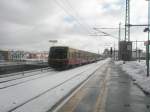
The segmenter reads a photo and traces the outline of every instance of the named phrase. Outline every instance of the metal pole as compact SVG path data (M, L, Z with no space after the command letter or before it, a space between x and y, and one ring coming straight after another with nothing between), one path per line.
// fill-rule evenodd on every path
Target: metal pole
M130 0L126 0L126 13L125 17L126 15L125 20L125 41L130 41Z
M115 59L115 41L114 43L114 61Z
M136 61L137 59L137 39L136 41Z
M128 24L130 24L130 0L128 0ZM130 25L128 28L128 41L130 41Z
M140 63L141 53L142 51L139 49L139 57L138 55L139 60L138 60Z
M127 5L128 1L126 0L126 11L125 24L125 37L124 41L126 41L127 33L127 10L128 12Z
M119 42L121 39L121 23L119 23Z
M120 46L121 34L121 23L119 23L119 27L118 38L119 36L118 41L118 60L120 60Z
M150 33L149 35L150 31L149 33L150 29L150 26L148 25L148 39L147 52L147 77L149 77L149 39ZM150 23L150 15L149 12L150 14L149 10L150 6L150 1L148 0L148 24Z
M147 64L147 77L149 77L149 35L150 37L149 30L150 29L149 24L148 26L148 42L147 53L148 53L147 57L148 61ZM150 1L148 1L148 24L150 23L150 19L149 21L150 17L149 11L150 5Z

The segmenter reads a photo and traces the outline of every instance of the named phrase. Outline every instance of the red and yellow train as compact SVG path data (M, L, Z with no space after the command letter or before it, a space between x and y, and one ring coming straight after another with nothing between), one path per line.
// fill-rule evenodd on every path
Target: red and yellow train
M82 65L94 62L99 60L101 56L100 55L95 53L91 53L86 51L74 49L66 46L54 46L50 48L49 56L48 59L48 63L50 67L58 69L64 69L80 65Z

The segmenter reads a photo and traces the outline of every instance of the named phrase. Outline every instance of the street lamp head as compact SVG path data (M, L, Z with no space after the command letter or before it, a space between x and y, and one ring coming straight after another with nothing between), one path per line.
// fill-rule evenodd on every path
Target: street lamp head
M59 41L55 40L49 40L49 42L53 43L57 43Z
M145 32L146 32L150 31L149 28L145 28L144 31Z

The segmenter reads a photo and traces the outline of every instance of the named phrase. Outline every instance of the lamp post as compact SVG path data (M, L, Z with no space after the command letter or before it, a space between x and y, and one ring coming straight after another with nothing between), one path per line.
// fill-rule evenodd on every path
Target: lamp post
M150 13L149 15L150 11L149 13L150 5L150 0L146 0L148 1L148 39L147 52L147 77L149 77L149 43L150 29L149 25L150 23Z
M147 53L147 77L149 77L149 43L150 29L150 25L149 27L150 21L150 13L149 15L150 11L149 13L150 5L150 0L145 0L148 1L148 27L144 29L144 32L148 32L147 46L147 51L146 49Z
M120 47L121 35L121 23L120 21L119 25L118 38L118 60L120 60Z

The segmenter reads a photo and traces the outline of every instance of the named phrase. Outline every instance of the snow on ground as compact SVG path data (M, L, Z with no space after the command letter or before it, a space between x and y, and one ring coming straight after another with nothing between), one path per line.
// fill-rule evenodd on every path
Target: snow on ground
M8 74L0 75L0 82L7 81L8 80L12 80L17 78L21 78L29 76L33 75L31 76L38 74L40 74L46 72L51 71L54 69L42 68L40 69L30 70L22 72L12 73Z
M0 87L0 89L10 87L10 86L19 84L28 82L39 78L45 77L51 75L53 75L57 73L57 71L49 71L48 73L48 70L46 74L46 72L39 72L38 74L38 72L27 74L23 76L21 75L23 74L19 74L22 76L18 77L20 76L13 78L15 77L12 77L0 78L0 84L1 82ZM17 78L19 79L16 79Z
M14 111L15 112L44 112L48 110L69 92L73 89L79 84L83 81L89 76L98 68L109 61L111 60L109 59L101 61L99 61L99 62L87 65L64 71L56 73L55 75L51 75L50 73L44 73L46 74L50 74L45 77L43 77L36 79L32 81L28 81L24 83L3 89L0 89L0 112L7 112L14 108L16 108ZM17 108L16 107L20 106L21 107Z
M132 78L139 87L143 89L143 91L147 92L145 93L150 93L150 77L147 77L146 62L144 61L139 62L135 61L126 62L124 65L122 61L117 61L114 63L120 66L121 66L122 70L124 71L132 77Z

